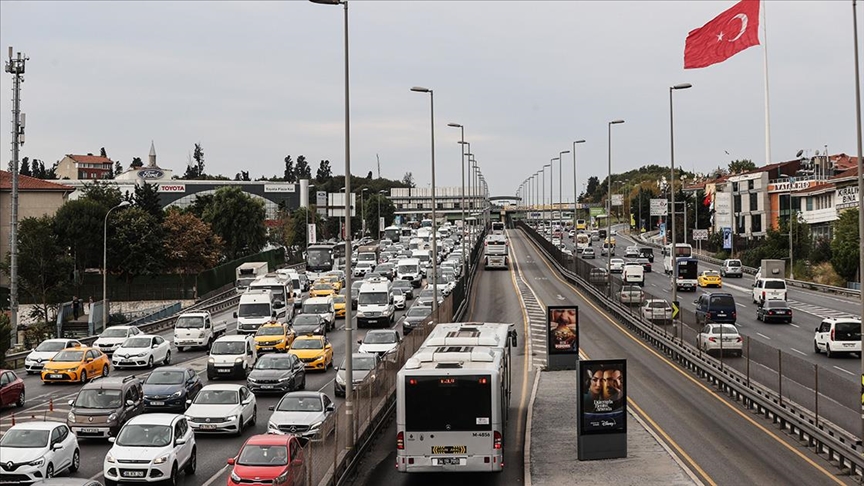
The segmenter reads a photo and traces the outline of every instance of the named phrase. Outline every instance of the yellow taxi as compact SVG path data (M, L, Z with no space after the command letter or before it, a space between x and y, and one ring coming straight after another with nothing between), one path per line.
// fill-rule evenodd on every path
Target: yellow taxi
M259 355L264 353L271 352L286 353L295 339L295 333L287 324L275 322L270 322L260 326L254 338L256 349Z
M110 362L107 356L99 349L83 346L77 346L63 349L44 365L41 375L42 383L59 382L76 382L85 383L90 379L99 376L108 376L110 369Z
M335 313L335 318L345 318L346 314L346 299L345 295L339 294L333 296L333 300Z
M342 288L342 284L341 280L339 276L333 275L325 275L320 277L316 280L316 284L321 283L327 283L331 285L335 292L339 292Z
M331 344L325 336L311 334L296 337L293 342L288 352L293 354L299 358L304 364L306 370L318 370L325 371L332 366L333 360L333 349Z
M616 240L614 236L610 236L612 237L608 237L605 239L605 243L610 244L613 246L616 246Z
M336 291L333 284L329 282L319 282L321 281L315 283L312 287L309 292L310 297L323 297L332 296L336 295Z
M718 271L710 270L705 270L700 273L697 278L697 283L699 287L709 287L714 286L720 288L722 287L722 281L720 273Z

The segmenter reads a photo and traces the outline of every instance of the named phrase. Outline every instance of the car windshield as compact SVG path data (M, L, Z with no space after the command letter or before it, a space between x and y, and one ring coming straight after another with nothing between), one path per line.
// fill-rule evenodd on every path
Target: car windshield
M293 324L296 326L315 326L319 325L320 321L318 314L302 314L295 317Z
M204 318L199 316L186 316L184 317L179 317L175 325L175 328L195 329L199 329L204 327Z
M290 348L294 349L323 349L323 341L319 339L296 339Z
M399 265L397 268L397 273L403 274L406 273L417 273L417 265Z
M292 368L292 359L288 356L278 356L266 355L257 361L254 368L258 370L287 370Z
M314 314L329 313L330 311L330 305L325 303L311 303L309 304L304 304L303 309L304 313Z
M210 355L239 355L244 354L245 348L245 342L231 341L218 341L212 344Z
M57 362L79 362L83 359L84 351L80 350L65 350L61 351L52 358L52 361Z
M170 444L173 436L171 426L165 425L139 424L128 424L121 429L115 443L120 446L129 447L163 447Z
M407 316L412 317L423 317L428 316L431 312L431 308L427 307L412 307L407 311Z
M199 392L194 401L195 404L239 404L239 393L235 390L211 389L204 389Z
M246 445L242 450L237 460L237 464L247 466L286 466L288 458L287 447L280 445Z
M56 352L66 348L66 341L43 341L34 351L41 352Z
M251 304L242 304L239 306L238 315L240 317L269 317L271 313L269 304L265 303L253 303Z
M295 411L318 412L323 411L323 405L322 401L319 397L311 396L285 396L279 403L276 409L278 411Z
M731 307L735 307L734 297L727 295L721 295L719 296L711 296L710 305L713 307L724 307L728 308Z
M738 330L735 326L727 324L722 325L716 325L712 326L712 330L711 333L716 334L738 334Z
M107 338L117 338L126 337L128 333L127 329L119 328L108 328L102 333L100 337Z
M765 288L770 289L786 289L786 286L785 281L781 280L767 280L765 283Z
M358 303L361 305L386 305L388 302L388 294L385 292L362 292L359 294Z
M19 448L38 448L47 447L49 435L49 430L40 430L14 429L14 428L7 431L0 440L0 447Z
M312 286L313 290L324 290L326 291L333 290L333 288L332 284L328 282L329 283L317 283Z
M707 271L702 274L706 277L715 277L719 276L719 272L713 271Z
M664 301L650 301L649 303L649 307L656 308L665 308L669 307L667 303Z
M768 300L763 303L763 307L768 308L787 308L788 304L784 301L780 300Z
M144 382L145 385L156 385L179 384L184 383L186 372L179 370L175 370L161 371L157 371L151 372Z
M397 341L395 333L390 332L382 333L370 332L366 334L364 341L363 339L364 344L387 344L396 343Z
M150 346L151 338L133 337L128 339L121 345L125 348L147 348Z
M727 266L732 267L739 267L741 266L741 262L736 260L732 260L727 263Z
M98 409L115 409L120 407L122 403L120 390L88 389L84 389L79 392L78 396L73 404L75 408Z
M334 303L343 304L347 303L346 302L346 297L343 295L338 295L333 297L335 298L333 299Z
M277 335L281 336L284 335L284 330L283 326L261 326L256 333L257 336L270 336Z
M371 370L375 368L376 361L374 357L370 356L359 356L355 355L353 358L352 367L352 372L359 370L366 371ZM346 364L343 362L341 368L345 368Z

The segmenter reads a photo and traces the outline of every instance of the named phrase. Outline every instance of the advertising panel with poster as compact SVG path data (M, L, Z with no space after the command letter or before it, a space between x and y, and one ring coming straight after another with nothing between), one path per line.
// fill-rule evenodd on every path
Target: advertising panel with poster
M549 355L558 354L578 354L579 349L578 328L578 306L571 306L549 306L547 310L548 336L547 334L548 349Z
M595 434L626 433L626 360L619 359L615 360L584 360L579 362L580 423L579 435Z

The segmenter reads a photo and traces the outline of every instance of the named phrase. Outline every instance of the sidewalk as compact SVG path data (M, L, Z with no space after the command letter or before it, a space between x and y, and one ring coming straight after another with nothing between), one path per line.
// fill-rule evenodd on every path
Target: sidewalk
M574 398L577 388L576 371L538 371L538 381L532 394L526 443L525 477L527 486L557 486L577 482L595 485L656 485L660 486L697 485L703 484L667 450L631 411L628 420L628 445L627 458L595 461L577 461L576 412Z

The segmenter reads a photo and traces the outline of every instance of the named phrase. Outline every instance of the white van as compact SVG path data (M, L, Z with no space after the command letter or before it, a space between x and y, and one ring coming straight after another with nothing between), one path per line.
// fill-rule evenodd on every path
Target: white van
M257 359L257 352L252 335L239 334L221 337L214 342L210 349L207 367L207 375L209 380L214 380L215 378L236 376L245 379L248 372L252 370Z
M210 312L204 311L182 313L175 322L174 327L174 344L179 351L196 346L211 347L214 340L223 335L227 330L227 322L213 322Z
M414 258L404 258L398 260L396 270L396 278L400 280L409 280L414 288L420 288L422 281L422 272L419 259Z
M292 319L294 311L294 305L293 301L294 297L291 286L290 281L279 277L275 274L269 274L264 277L260 277L251 283L249 287L250 290L263 289L271 290L273 302L273 310L282 321L288 322Z
M366 324L375 324L384 327L389 327L395 320L395 309L390 291L390 284L388 280L379 278L364 283L360 288L358 296L358 303L356 316L358 328L362 328Z
M644 286L644 269L641 264L633 262L626 262L621 277L626 284L635 284L640 286Z
M787 296L787 288L785 279L767 278L757 278L753 286L752 297L753 303L760 304L767 300L786 300Z
M291 293L293 297L293 306L298 309L302 303L302 299L303 285L298 271L287 269L277 269L277 274L290 282Z
M327 330L333 330L335 327L335 310L333 298L332 296L325 297L310 297L303 301L302 308L302 314L319 314L327 323Z
M266 289L260 289L252 290L250 289L240 297L238 308L233 314L234 318L237 319L237 330L238 334L255 334L260 326L269 321L271 317L278 317L273 305L273 296L270 290ZM284 310L281 320L284 322Z
M425 277L427 273L427 270L433 266L432 262L432 258L431 251L422 249L420 250L412 250L412 258L419 260L421 271Z

